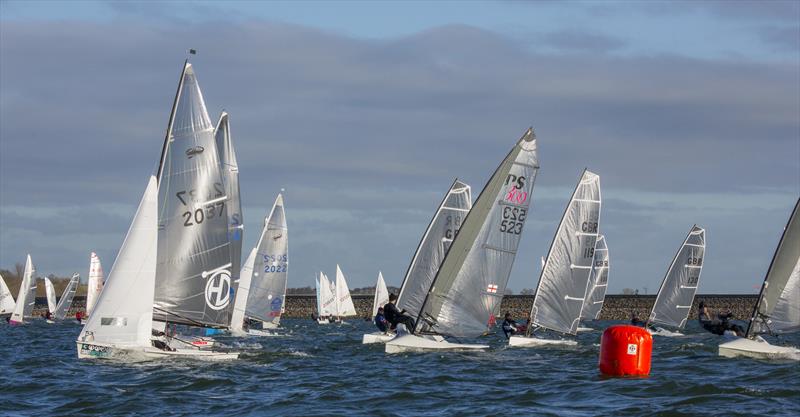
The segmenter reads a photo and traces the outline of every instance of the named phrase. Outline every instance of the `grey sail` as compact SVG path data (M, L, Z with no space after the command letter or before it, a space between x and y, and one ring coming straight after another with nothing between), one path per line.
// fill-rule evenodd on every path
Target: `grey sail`
M266 221L258 243L252 278L250 284L245 314L248 317L275 324L279 324L281 313L283 308L288 274L288 231L285 216L283 197L279 194Z
M553 240L541 273L531 312L531 321L534 326L541 327L566 334L576 334L580 318L594 257L594 251L598 233L601 204L600 177L586 169L582 174L566 209Z
M244 224L241 206L238 165L231 137L229 114L223 111L215 128L215 140L221 164L225 193L228 197L226 210L228 217L228 236L231 244L230 249L232 280L235 294L241 267L241 260Z
M600 234L595 245L593 263L583 307L581 314L581 319L592 320L598 320L601 312L607 290L608 278L610 267L609 253L604 235Z
M706 245L704 228L694 225L676 254L661 285L648 321L654 323L679 328L683 327L690 312L698 286L703 264L704 251Z
M80 275L76 273L71 278L68 284L65 288L60 299L59 300L54 313L54 317L59 320L63 320L65 318L68 311L71 306L73 299L79 283Z
M800 199L799 198L789 219L770 265L756 305L747 330L747 336L751 337L758 333L787 333L800 331Z
M538 164L535 135L532 129L528 129L497 168L466 217L447 254L431 286L416 323L416 329L425 332L431 332L458 337L476 337L485 332L488 324L498 312L515 257L530 203Z
M230 321L231 285L231 261L228 231L227 198L214 137L214 127L211 123L192 65L185 63L168 128L158 173L158 243L153 320L207 327L227 327Z
M456 179L449 189L425 231L410 264L400 290L397 304L398 308L406 310L411 317L419 316L420 309L451 243L461 227L463 220L471 208L472 202L470 186Z

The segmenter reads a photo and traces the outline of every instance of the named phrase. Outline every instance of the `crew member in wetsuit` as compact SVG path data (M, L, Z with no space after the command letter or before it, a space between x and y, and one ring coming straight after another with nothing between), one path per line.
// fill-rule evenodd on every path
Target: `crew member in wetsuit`
M408 331L413 334L415 324L414 319L407 315L405 315L406 310L399 311L396 306L397 296L393 293L389 295L389 301L383 308L386 320L391 324L391 328L394 329L402 322Z
M524 331L524 328L511 318L511 314L507 311L504 316L504 320L502 324L502 328L505 335L508 340L511 335Z
M650 324L646 321L640 319L638 315L638 312L634 311L635 312L632 312L631 320L631 324L635 326L642 327L655 331L655 327Z
M380 331L385 333L389 329L389 325L384 315L384 311L383 307L379 307L376 315L374 318L374 322L376 326Z
M745 332L742 326L729 322L733 315L730 311L717 314L717 319L712 319L709 309L705 306L704 301L700 301L698 307L698 320L701 326L708 332L719 335L724 335L725 331L733 331L737 336L744 337Z

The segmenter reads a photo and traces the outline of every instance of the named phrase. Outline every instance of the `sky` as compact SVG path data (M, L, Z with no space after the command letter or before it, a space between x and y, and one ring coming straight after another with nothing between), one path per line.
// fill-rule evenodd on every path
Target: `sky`
M606 236L611 260L610 293L632 288L654 294L673 256L694 223L707 229L707 246L700 293L757 293L790 211L800 195L800 1L599 2L519 1L425 2L66 2L0 1L0 268L11 269L30 252L40 274L88 274L89 252L96 251L109 271L159 155L180 69L189 47L199 51L192 59L212 119L227 110L238 157L245 230L245 254L253 246L276 195L283 188L289 229L290 287L313 286L315 271L333 274L338 262L352 287L373 286L380 269L389 285L399 286L421 236L442 197L455 176L471 184L475 197L513 144L530 125L538 136L540 165L532 205L508 287L515 291L536 287L540 266L581 171L587 167L601 176L603 202L600 229Z

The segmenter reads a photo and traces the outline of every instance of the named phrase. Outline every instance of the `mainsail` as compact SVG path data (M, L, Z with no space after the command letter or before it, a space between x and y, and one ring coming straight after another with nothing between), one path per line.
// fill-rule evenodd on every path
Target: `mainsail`
M592 268L582 311L581 312L581 318L591 320L595 320L599 319L607 289L610 264L608 250L604 235L600 234L597 240L595 247Z
M759 297L748 326L747 336L752 337L758 333L787 333L800 331L800 197L798 199L774 255L763 284Z
M694 225L676 254L661 285L648 321L654 323L680 328L684 326L689 315L698 286L703 264L704 251L706 245L704 228Z
M48 305L48 310L50 313L54 313L56 309L57 301L54 286L52 282L48 277L44 278L45 283L45 287L46 297Z
M244 335L243 326L247 302L249 294L250 284L252 279L255 260L257 252L257 248L253 248L246 259L239 276L239 280L236 286L234 305L231 317L230 330L234 335Z
M68 284L65 288L53 313L54 317L59 320L63 320L71 306L72 302L80 280L80 274L74 273Z
M470 186L456 179L448 190L424 233L410 264L401 287L397 303L398 308L405 311L412 317L417 317L443 260L464 219L472 206L471 190Z
M34 276L35 270L30 256L28 253L23 274L23 278L21 282L15 308L14 309L10 319L13 322L20 323L24 322L24 318L30 318L35 304L36 280Z
M566 209L553 240L541 273L530 316L532 325L545 328L566 334L576 335L594 257L594 250L598 234L601 204L600 177L588 170L584 170Z
M214 136L214 127L211 122L192 66L187 62L181 77L164 144L158 178L159 205L158 242L154 310L154 320L208 327L227 327L230 322L230 309L232 283L230 245L228 234L228 201Z
M317 305L318 315L323 317L325 316L336 315L336 298L331 283L325 274L320 272L316 282L317 286Z
M336 298L336 311L335 315L339 317L355 316L357 313L354 306L345 277L337 263L336 274L335 294Z
M16 304L10 291L1 275L0 278L0 315L3 315L12 313L14 309Z
M91 252L89 274L87 285L86 312L87 317L89 316L103 288L104 282L104 272L99 258L96 253Z
M93 341L113 344L118 347L151 346L152 314L156 268L158 225L158 189L156 178L151 176L146 189L121 248L109 274L108 279L86 324L80 334L78 341Z
M374 318L376 316L378 309L388 303L389 293L388 295L388 290L381 272L379 271L378 279L376 284L373 302L372 316L370 316Z
M287 283L288 271L288 231L285 216L283 197L279 193L269 215L265 220L265 225L257 245L257 251L254 262L252 278L249 284L249 292L246 305L245 316L266 322L279 323L284 301Z
M416 329L423 332L429 331L457 337L479 336L486 331L487 323L497 315L515 257L530 203L538 165L535 135L531 127L523 135L495 171L465 219L434 279L416 321Z

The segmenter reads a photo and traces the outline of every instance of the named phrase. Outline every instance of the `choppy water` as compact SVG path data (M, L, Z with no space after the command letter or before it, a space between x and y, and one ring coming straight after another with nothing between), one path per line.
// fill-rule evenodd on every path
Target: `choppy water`
M355 321L341 325L319 326L309 320L285 320L285 336L239 339L224 337L217 339L244 352L239 360L222 364L183 360L129 364L77 360L74 342L81 328L73 322L49 325L40 320L26 326L12 327L0 323L0 415L162 415L511 415L735 415L800 415L800 363L718 358L719 337L702 332L691 322L685 338L655 338L651 377L639 379L602 378L597 371L600 331L580 334L580 346L574 350L506 349L502 334L480 339L494 347L491 351L478 353L415 354L385 355L382 345L361 345L362 333L373 331L370 323ZM786 340L797 346L800 340L796 335Z

